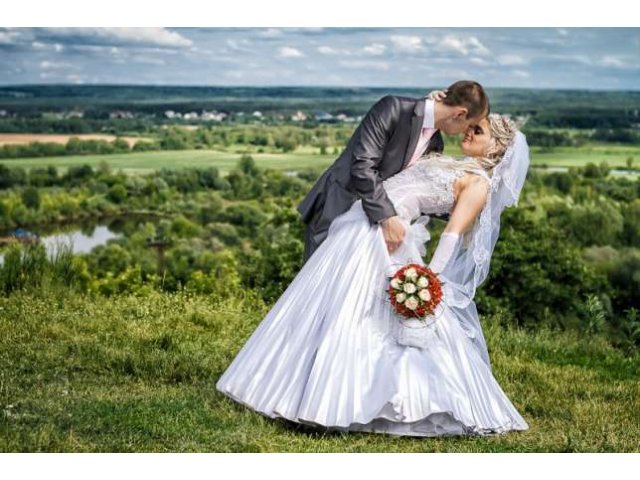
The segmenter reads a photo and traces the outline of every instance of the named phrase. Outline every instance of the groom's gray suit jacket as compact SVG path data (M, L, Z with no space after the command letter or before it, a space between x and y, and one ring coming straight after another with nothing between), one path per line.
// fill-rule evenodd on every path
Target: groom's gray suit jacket
M380 222L385 218L396 215L396 210L383 189L382 181L403 169L409 161L417 145L423 124L425 103L424 97L419 99L392 95L387 95L378 101L367 113L347 144L346 148L333 164L323 173L297 208L306 224L304 261L306 261L327 236L329 227L334 218L347 211L358 198L362 199L363 208L372 225ZM441 133L436 130L424 152L442 152L444 147Z

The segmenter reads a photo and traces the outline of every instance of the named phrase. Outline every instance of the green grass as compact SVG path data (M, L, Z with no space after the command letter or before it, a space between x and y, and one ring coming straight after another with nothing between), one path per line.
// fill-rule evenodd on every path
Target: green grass
M638 424L640 357L626 358L601 339L541 329L532 333L499 327L494 318L482 318L495 376L504 390L531 427L527 431L482 438L411 438L372 433L326 433L306 427L297 428L267 418L233 401L215 390L215 382L268 310L268 306L244 300L216 302L207 297L154 293L145 297L126 295L110 298L91 298L66 291L41 291L32 293L18 292L0 298L0 452L258 452L530 452L638 452L640 429Z
M236 166L246 147L238 146L227 149L164 151L106 155L87 155L0 160L0 164L10 166L21 166L25 168L38 168L54 165L64 171L67 167L87 164L96 166L102 161L107 162L113 169L121 169L129 174L146 173L162 168L208 167L217 166L223 175ZM626 159L630 157L634 158L636 166L640 165L640 146L600 145L590 145L577 148L569 147L559 147L550 152L542 151L538 148L532 148L531 161L533 165L546 164L550 166L584 166L587 162L599 163L605 159L611 167L626 168ZM317 148L301 147L290 153L251 153L258 167L285 170L298 170L308 168L324 169L333 163L337 156L332 153L320 155ZM457 145L448 145L446 150L449 155L460 156L461 152Z

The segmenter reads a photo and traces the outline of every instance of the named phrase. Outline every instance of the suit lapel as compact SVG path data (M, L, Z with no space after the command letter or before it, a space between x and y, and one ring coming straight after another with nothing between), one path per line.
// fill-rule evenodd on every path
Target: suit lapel
M409 161L417 145L420 135L424 118L425 98L423 97L418 100L415 105L411 122L411 130L409 142L401 168L405 167Z

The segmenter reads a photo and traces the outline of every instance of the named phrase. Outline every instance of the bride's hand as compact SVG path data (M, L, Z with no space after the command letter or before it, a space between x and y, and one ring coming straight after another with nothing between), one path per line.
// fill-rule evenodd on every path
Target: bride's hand
M446 91L438 90L434 90L427 95L427 98L433 100L438 101L442 101L446 96Z
M381 223L383 234L389 253L393 253L401 244L406 234L406 228L398 216L394 216L384 219Z

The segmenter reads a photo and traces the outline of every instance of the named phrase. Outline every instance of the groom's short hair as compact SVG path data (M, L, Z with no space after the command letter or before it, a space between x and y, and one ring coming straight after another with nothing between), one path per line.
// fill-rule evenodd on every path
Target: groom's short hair
M488 115L490 111L488 98L482 86L478 83L474 81L457 81L446 89L446 96L442 101L445 105L452 106L461 106L467 108L467 119L471 118L475 118L482 115Z

